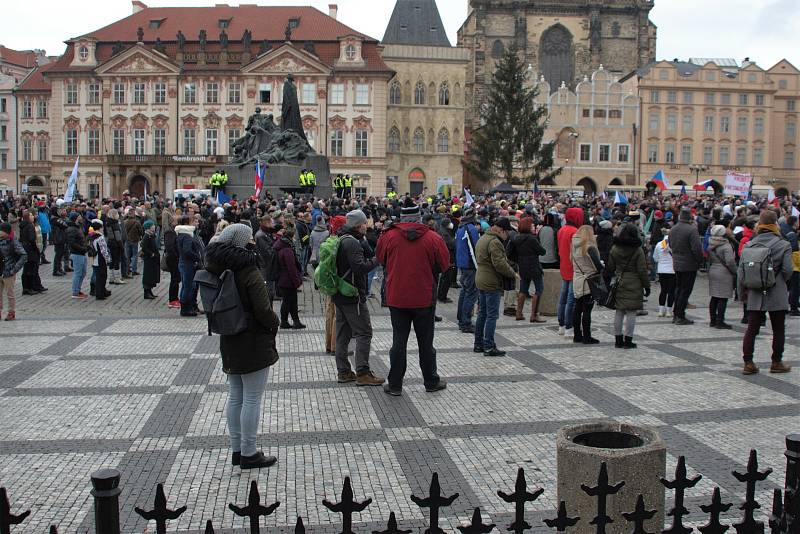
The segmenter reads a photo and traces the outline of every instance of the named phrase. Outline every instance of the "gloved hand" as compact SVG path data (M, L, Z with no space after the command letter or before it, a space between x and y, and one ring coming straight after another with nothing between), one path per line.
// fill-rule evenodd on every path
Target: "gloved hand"
M644 294L645 298L649 297L651 293L651 291L650 287L646 287L644 290Z

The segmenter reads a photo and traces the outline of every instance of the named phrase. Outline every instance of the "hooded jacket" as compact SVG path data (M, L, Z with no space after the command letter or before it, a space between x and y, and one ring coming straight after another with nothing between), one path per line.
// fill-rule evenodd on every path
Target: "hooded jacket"
M294 290L302 286L302 279L299 273L296 256L294 250L291 240L286 237L281 237L274 242L273 247L278 255L279 273L276 287Z
M614 239L614 244L610 253L607 269L616 275L618 282L615 301L616 309L626 311L638 310L643 309L644 289L650 287L649 276L645 257L642 247L642 242L639 238L620 232L619 236Z
M747 311L789 311L787 282L793 271L791 246L789 242L772 232L761 230L749 240L748 247L755 243L770 248L772 261L775 274L775 285L765 292L747 290ZM745 290L743 286L745 263L740 261L737 273L738 275L739 293L743 294Z
M487 231L479 240L475 250L478 267L475 279L476 288L483 291L499 291L503 289L503 278L514 278L516 274L507 258L504 245L499 236L491 231Z
M233 271L238 293L245 311L250 314L250 323L248 329L236 335L220 336L220 349L223 373L231 374L244 374L254 372L272 365L277 362L279 358L276 345L276 336L280 321L270 307L270 301L266 286L257 268L257 260L254 252L228 243L213 243L206 250L206 269L217 276L227 269Z
M202 263L202 259L203 249L202 244L199 238L195 236L195 227L191 225L179 225L174 228L177 235L176 242L179 258L179 263L189 264L195 266L197 266Z
M366 302L367 290L367 274L378 265L371 247L366 242L364 238L348 227L344 226L339 230L338 235L340 239L336 262L338 275L354 286L358 291L358 295L354 297L348 297L338 293L332 297L334 304L339 305L349 305Z
M466 220L462 219L457 230L455 239L456 255L456 266L460 269L476 269L477 267L473 259L474 249L480 237L475 223L473 219ZM472 248L472 252L470 252L470 244Z
M671 231L669 236L673 254L673 264L675 272L685 272L698 271L704 260L702 242L697 227L691 224L680 220Z
M330 234L325 224L317 222L310 235L310 240L312 255L312 259L317 262L319 258L319 252L321 244L328 238Z
M578 227L582 225L584 220L583 209L574 207L567 209L565 216L567 224L563 227L559 229L557 236L560 273L563 280L568 281L572 281L574 276L574 272L571 255L572 243L572 238L577 231Z
M3 260L3 269L1 274L4 279L12 276L21 270L27 261L27 253L19 241L15 238L10 236L4 232L0 232L0 255Z
M66 242L69 253L77 255L85 255L87 250L87 244L85 235L82 228L75 222L69 221L66 233Z
M434 305L438 274L447 271L450 265L450 254L444 241L438 233L426 225L414 222L394 224L379 238L376 253L377 260L386 268L386 280L385 293L388 306L396 308L428 308Z

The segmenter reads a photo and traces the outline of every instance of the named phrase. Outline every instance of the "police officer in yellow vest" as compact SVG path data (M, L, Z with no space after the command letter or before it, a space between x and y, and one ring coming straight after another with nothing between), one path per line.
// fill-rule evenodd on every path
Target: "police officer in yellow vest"
M315 191L316 183L316 177L313 169L307 169L306 176L307 186L309 194L313 195Z
M349 199L351 198L352 188L352 179L349 174L345 174L343 179L344 181L343 188L344 186L344 198Z
M217 189L219 186L219 176L216 170L209 179L209 184L211 191L211 196L215 198Z
M225 193L225 189L228 181L227 173L224 171L218 171L218 184L217 188L223 193Z
M335 193L337 198L343 198L344 182L342 174L337 174L333 182Z
M389 191L387 194L387 198L390 200L394 200L397 196L397 193L393 191Z
M299 178L299 190L301 194L305 194L307 191L307 169L303 168L300 173Z

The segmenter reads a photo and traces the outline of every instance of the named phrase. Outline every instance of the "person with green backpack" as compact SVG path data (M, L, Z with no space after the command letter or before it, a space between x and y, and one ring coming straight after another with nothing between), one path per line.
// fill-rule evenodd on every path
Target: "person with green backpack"
M372 334L372 329L369 311L367 304L367 274L378 265L374 252L364 238L367 218L362 210L353 210L346 214L346 223L335 236L330 237L320 246L319 263L315 271L315 284L322 293L331 297L336 308L336 343L335 352L339 383L355 382L360 386L379 386L384 383L384 378L376 376L370 369L369 362ZM355 339L355 374L348 359L348 346L351 339Z

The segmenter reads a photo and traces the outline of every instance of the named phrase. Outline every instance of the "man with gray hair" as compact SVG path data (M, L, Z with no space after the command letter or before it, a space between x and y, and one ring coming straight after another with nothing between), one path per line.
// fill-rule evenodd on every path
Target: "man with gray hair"
M340 241L336 261L338 275L356 288L359 293L353 297L348 297L338 293L332 297L336 310L336 345L335 349L339 383L355 382L360 386L379 386L384 383L384 378L374 375L369 366L369 357L372 335L372 329L369 311L367 304L367 274L378 265L374 252L365 239L367 217L362 210L354 210L347 213L346 222L338 233ZM351 339L355 339L355 361L356 373L353 372L348 357L348 346Z

